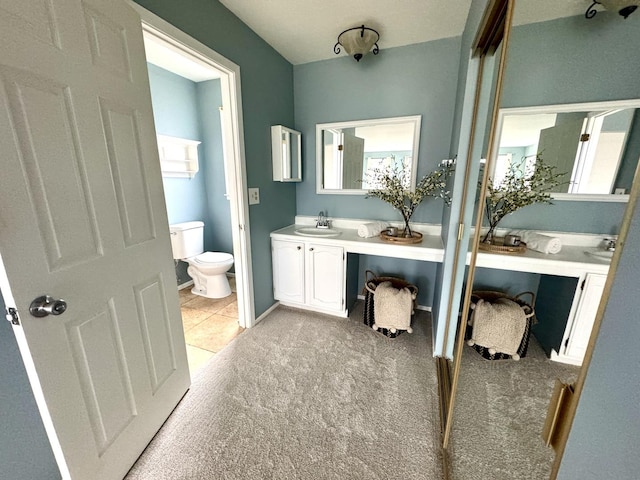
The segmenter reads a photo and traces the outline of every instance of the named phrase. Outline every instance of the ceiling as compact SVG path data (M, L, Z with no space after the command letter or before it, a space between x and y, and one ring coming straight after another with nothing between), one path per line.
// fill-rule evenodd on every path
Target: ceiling
M332 49L339 33L346 29L364 24L377 30L381 37L378 43L380 50L462 35L472 0L250 0L219 0L231 11L292 64L297 65L336 57ZM592 0L518 0L514 17L514 25L539 22L562 17L584 14Z

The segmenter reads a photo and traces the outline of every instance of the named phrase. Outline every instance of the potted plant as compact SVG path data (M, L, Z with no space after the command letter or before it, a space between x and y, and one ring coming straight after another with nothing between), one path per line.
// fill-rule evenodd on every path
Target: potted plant
M366 198L373 197L383 200L400 212L405 223L402 236L410 239L415 236L410 227L410 219L418 205L427 197L442 198L448 206L451 202L450 193L447 189L447 180L452 171L449 166L443 166L422 177L412 192L408 187L409 183L409 170L404 166L375 169L369 175L368 183L377 187L367 191Z
M486 218L489 224L489 229L481 241L485 243L493 243L495 231L498 224L505 216L514 212L523 207L537 203L552 204L549 192L553 190L560 185L567 183L562 179L567 173L555 173L556 167L545 163L540 153L537 153L535 163L531 164L523 162L522 168L512 165L508 170L502 182L496 186L491 178L488 180L485 201Z

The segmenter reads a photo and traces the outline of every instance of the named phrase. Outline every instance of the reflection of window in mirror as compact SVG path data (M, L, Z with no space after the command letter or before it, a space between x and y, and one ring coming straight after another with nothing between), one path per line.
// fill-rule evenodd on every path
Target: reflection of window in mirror
M379 170L392 170L403 175L402 184L409 190L414 187L416 166L414 162L418 148L420 121L420 116L414 116L317 125L318 155L320 162L318 168L319 178L318 193L364 193L368 190L381 187L374 183L374 171Z
M567 183L560 186L553 193L586 194L600 194L627 193L626 172L635 170L638 161L639 151L627 142L634 127L633 121L636 110L632 108L616 108L575 112L553 111L553 107L549 107L549 113L529 114L505 114L503 118L497 159L492 177L494 185L499 185L508 169L519 170L534 163L536 154L540 154L547 164L555 166L558 173L566 172Z

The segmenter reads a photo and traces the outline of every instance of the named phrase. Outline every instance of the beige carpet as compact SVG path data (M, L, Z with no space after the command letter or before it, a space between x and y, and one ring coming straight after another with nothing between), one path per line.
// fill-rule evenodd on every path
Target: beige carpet
M196 377L190 390L127 476L127 480L196 479L334 479L401 480L442 478L437 442L439 428L435 365L432 356L429 314L418 312L414 322L414 332L390 340L362 324L362 307L360 303L350 319L342 319L280 307L257 326L244 332L213 358Z
M484 359L472 348L465 345L464 350L450 447L449 452L454 480L504 480L508 479L531 480L549 479L554 452L545 446L541 437L541 433L556 376L567 382L574 382L577 376L579 368L550 361L532 335L527 356L519 361L508 360L490 361Z

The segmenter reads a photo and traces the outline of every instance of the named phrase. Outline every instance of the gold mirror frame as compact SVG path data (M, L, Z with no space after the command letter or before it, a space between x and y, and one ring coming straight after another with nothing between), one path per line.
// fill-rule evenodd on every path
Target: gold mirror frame
M508 48L508 44L514 8L514 0L493 0L486 8L473 44L474 56L479 56L479 60L468 152L466 162L466 171L469 171L473 163L473 146L477 131L477 124L483 83L485 59L502 45L499 61L489 130L488 151L492 151L496 128ZM450 439L461 360L461 347L464 341L466 323L462 322L458 332L454 350L453 364L451 369L447 359L440 357L437 368L439 374L441 418L442 424L442 446L446 451ZM480 237L485 191L482 187L478 203L477 223L474 234L467 281L467 285L472 285L475 269L475 264ZM447 320L444 343L446 349L454 301L453 295L449 295L447 310ZM460 213L459 224L464 226L464 206L468 199L470 185L466 184L463 190L461 203L463 207ZM471 299L471 289L466 289L463 304L462 311L468 311ZM466 261L466 255L461 260L460 255L461 247L457 245L454 261L454 272L460 260ZM482 186L486 185L488 178L489 164L483 172ZM454 291L455 275L452 279L451 292ZM462 239L459 234L458 243Z
M552 446L556 453L551 469L550 479L555 480L558 474L569 435L583 388L612 287L617 271L621 253L625 246L631 219L640 196L640 163L635 173L627 207L624 214L618 239L618 246L611 262L601 301L599 305L584 359L576 381L572 386L570 395L550 400L549 412L560 412L553 431L547 432ZM494 0L487 6L474 43L474 54L480 57L469 142L469 150L466 162L468 170L472 165L472 148L476 133L485 133L476 131L483 75L484 58L502 44L502 49L498 71L488 141L488 152L492 152L496 138L496 129L510 32L515 0ZM444 357L437 358L437 370L439 383L442 430L442 445L444 452L445 477L449 479L447 449L451 434L457 389L461 365L462 348L466 331L466 322L461 322L454 348L454 358L452 364ZM481 232L486 185L493 158L488 156L479 196L469 269L467 276L467 285L473 285L476 261ZM469 311L472 288L466 288L461 312ZM447 324L445 331L448 332L454 300L451 294L448 301ZM468 197L469 184L463 190L462 202L464 206ZM460 212L459 222L462 226L464 212ZM460 261L458 248L455 259L456 263ZM448 341L445 334L445 348ZM453 290L454 277L451 285Z

